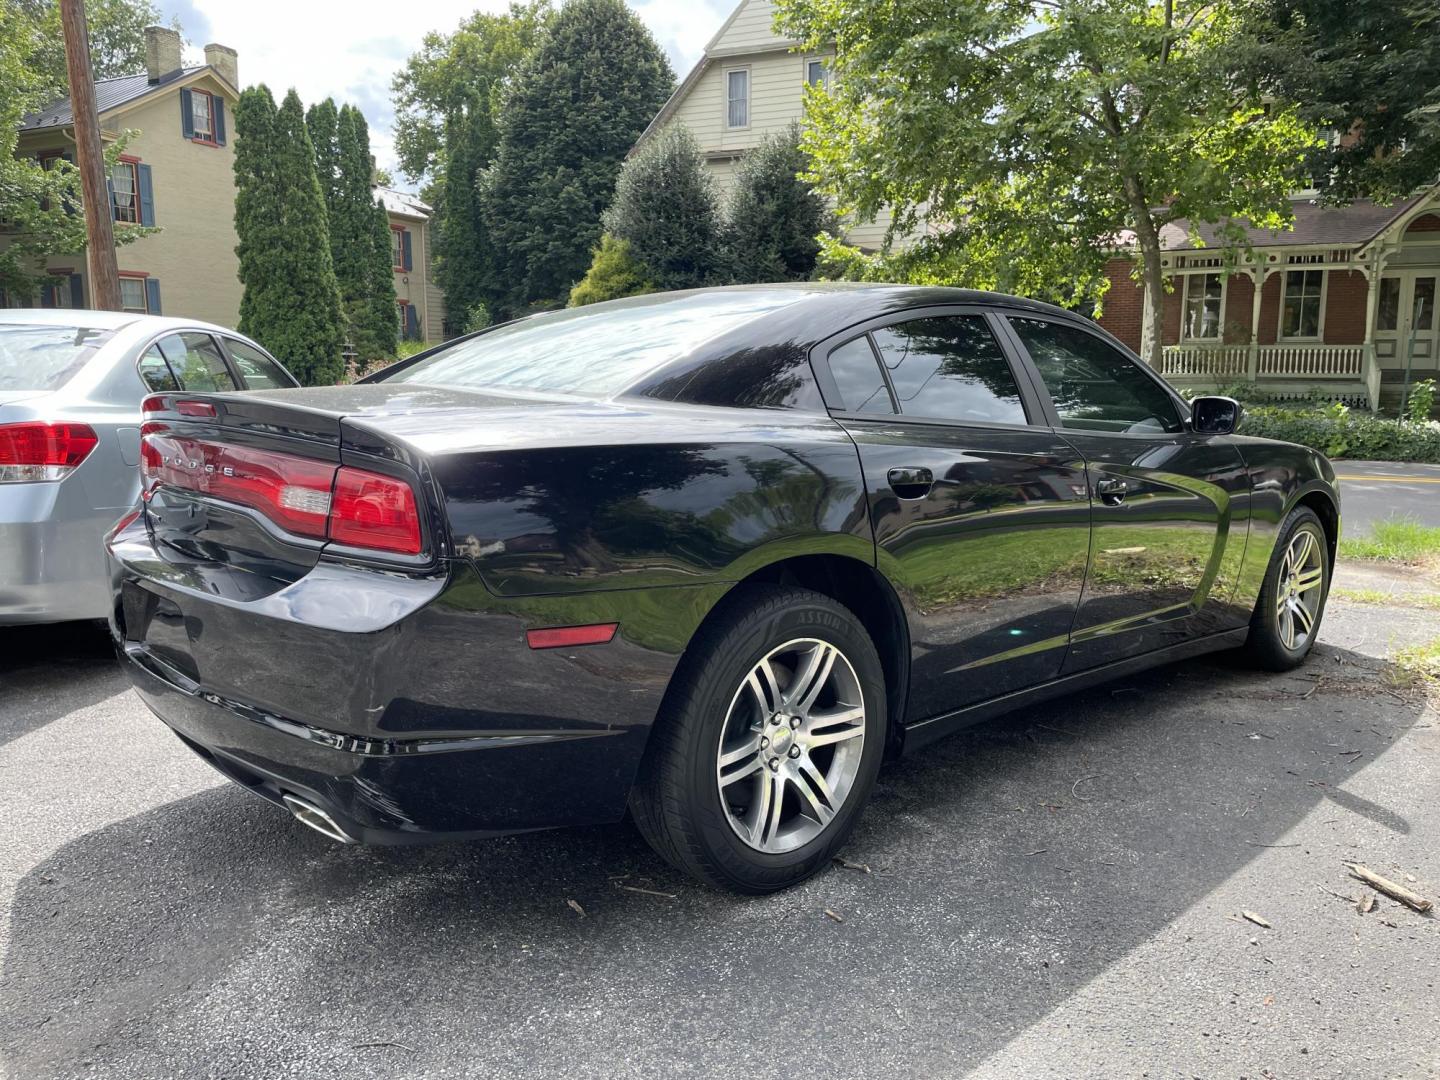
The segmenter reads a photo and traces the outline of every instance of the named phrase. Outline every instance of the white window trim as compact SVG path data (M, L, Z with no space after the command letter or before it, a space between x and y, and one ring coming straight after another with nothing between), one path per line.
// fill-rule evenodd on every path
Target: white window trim
M147 279L127 276L119 277L120 285L120 298L123 311L131 313L148 313L148 304L149 298L148 287L146 283ZM125 306L124 297L124 285L127 281L137 283L140 289L141 301L141 307Z
M211 140L215 139L214 120L214 96L207 91L196 89L191 96L191 118L194 137L198 139ZM203 97L205 103L205 116L206 128L203 132L198 125L198 111L195 106L195 102Z
M1225 324L1228 305L1228 290L1229 276L1214 267L1197 270L1180 275L1184 278L1180 301L1180 327L1179 340L1183 342L1223 344L1225 337ZM1202 279L1202 288L1204 278L1213 275L1219 276L1221 281L1220 306L1218 318L1218 333L1213 337L1195 337L1188 334L1187 319L1188 296L1191 279Z
M753 73L750 64L729 66L722 69L722 123L724 130L731 131L749 130L753 122ZM729 92L731 72L742 71L746 73L746 123L742 125L730 125L730 104L731 100Z
M1331 270L1321 267L1299 265L1288 267L1280 272L1279 291L1275 342L1319 343L1324 342L1326 310L1328 306L1328 288ZM1287 277L1290 272L1308 272L1319 271L1322 276L1320 299L1320 307L1317 322L1317 333L1312 336L1287 336L1283 334L1284 317Z
M830 89L833 73L830 66L834 59L833 55L817 54L812 54L803 57L801 70L802 82L802 91L810 85L809 73L810 65L814 63L819 63L823 65L825 74L821 85L826 91Z

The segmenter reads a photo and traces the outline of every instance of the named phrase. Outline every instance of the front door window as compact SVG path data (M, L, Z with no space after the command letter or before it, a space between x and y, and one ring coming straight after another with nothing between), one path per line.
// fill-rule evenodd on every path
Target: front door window
M1402 271L1383 276L1378 289L1374 342L1376 360L1382 368L1400 371L1409 366L1413 371L1425 372L1418 377L1432 377L1440 359L1440 317L1436 313L1438 275L1432 271Z

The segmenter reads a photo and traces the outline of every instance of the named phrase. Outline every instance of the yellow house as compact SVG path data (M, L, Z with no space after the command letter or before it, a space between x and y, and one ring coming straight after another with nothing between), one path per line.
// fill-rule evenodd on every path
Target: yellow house
M771 0L742 0L704 49L703 55L642 134L636 146L673 124L683 124L694 135L723 199L733 189L736 166L745 153L766 137L803 120L805 86L829 83L831 49L810 53L798 51L798 43L778 36L774 30L775 5ZM848 242L868 250L880 247L889 219L883 213L874 223L848 224L844 231Z
M108 179L116 231L150 224L162 231L116 249L125 310L191 317L233 327L237 321L241 294L235 254L233 156L230 121L239 90L236 51L220 44L205 45L205 65L184 67L179 33L153 26L146 30L147 62L145 73L97 81L96 93L103 138L110 143L127 130L135 131ZM59 157L74 159L75 142L72 111L68 97L25 119L19 135L17 153L44 161ZM50 257L44 267L51 279L35 298L42 307L86 307L90 299L84 255Z
M443 296L433 276L431 254L431 207L414 195L378 185L373 189L374 197L383 203L390 223L392 246L392 265L394 273L401 340L438 342L444 340L444 324L445 312Z

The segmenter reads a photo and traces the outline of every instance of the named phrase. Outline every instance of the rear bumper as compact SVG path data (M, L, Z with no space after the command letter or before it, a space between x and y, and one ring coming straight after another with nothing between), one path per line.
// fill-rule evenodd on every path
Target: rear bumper
M404 843L447 837L476 837L621 818L643 748L679 650L626 637L627 618L643 590L507 601L490 596L468 563L456 563L433 578L414 578L324 562L301 580L254 603L227 600L201 591L192 569L152 543L140 522L115 537L110 554L116 602L110 623L122 664L146 704L191 747L222 773L274 803L295 795L326 811L351 838L368 843ZM523 635L528 628L610 619L622 623L614 642L579 649L529 650ZM672 588L665 602L678 611L687 606Z
M0 484L0 625L106 618L111 601L102 538L123 514L124 510L77 510L73 498L61 499L62 483Z

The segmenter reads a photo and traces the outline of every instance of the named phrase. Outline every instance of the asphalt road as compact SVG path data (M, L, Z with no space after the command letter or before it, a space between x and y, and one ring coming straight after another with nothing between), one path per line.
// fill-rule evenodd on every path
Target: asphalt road
M143 1078L720 1077L1237 1078L1408 1078L1440 1076L1434 1024L1440 943L1435 921L1384 899L1367 915L1331 893L1361 897L1341 863L1352 858L1440 900L1440 742L1436 714L1384 682L1385 657L1394 646L1440 635L1440 614L1334 603L1313 659L1286 677L1234 670L1221 658L1189 662L991 723L939 744L923 758L890 765L846 857L870 871L837 867L785 895L744 901L693 885L661 864L627 824L425 849L356 849L334 845L211 772L147 713L113 668L100 635L78 627L0 634L0 1074L19 1080L65 1077Z
M1426 525L1440 527L1440 465L1408 464L1385 462L1339 461L1334 463L1340 484L1345 531L1353 535L1357 529L1367 530L1374 522L1397 516L1411 517Z

